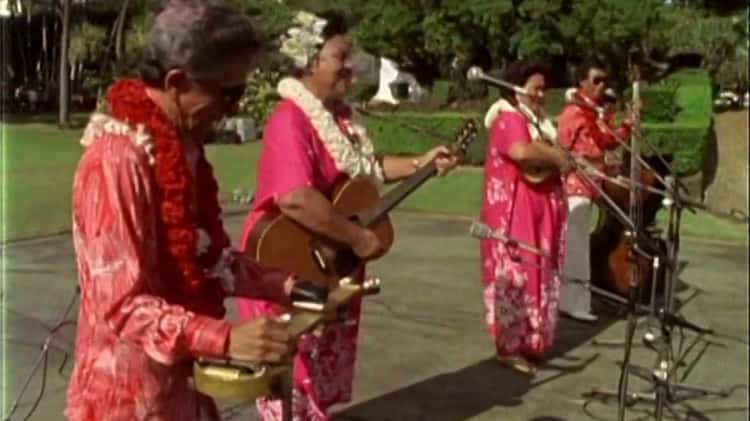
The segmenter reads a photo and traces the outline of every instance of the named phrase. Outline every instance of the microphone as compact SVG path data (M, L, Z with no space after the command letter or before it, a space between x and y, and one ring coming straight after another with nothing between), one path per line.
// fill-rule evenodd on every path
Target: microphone
M489 76L485 74L481 68L477 66L473 66L467 70L466 76L467 80L482 80L491 84L508 89L522 95L530 95L525 89L505 81L495 78Z
M490 239L499 241L509 246L519 248L540 256L550 258L549 254L538 248L524 243L492 230L490 227L485 224L478 222L474 222L470 227L469 232L471 236L481 239Z

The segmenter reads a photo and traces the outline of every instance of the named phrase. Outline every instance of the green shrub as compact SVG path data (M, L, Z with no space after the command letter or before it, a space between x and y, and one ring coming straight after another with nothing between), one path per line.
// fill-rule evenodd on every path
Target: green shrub
M712 126L693 126L686 124L662 123L643 123L642 132L646 144L641 151L646 155L653 155L653 148L664 154L674 154L674 160L673 167L678 174L685 176L695 174L703 168L707 140Z
M453 87L453 82L448 80L438 80L434 82L428 100L426 101L440 106L444 106L452 102L455 98L455 93Z
M694 70L690 69L675 73L672 77L679 85L675 95L675 100L680 109L675 118L675 123L686 123L699 124L705 126L710 125L713 113L712 102L712 86L710 77L704 70Z
M640 94L643 103L643 107L642 119L644 123L650 123L673 122L679 111L679 107L676 102L676 91L678 87L676 84L663 85L665 86L658 85L645 88ZM625 98L632 99L632 94L629 89L625 94Z
M545 111L548 116L556 116L560 114L565 105L565 91L569 88L558 88L554 89L550 89L545 92Z
M407 112L379 113L379 118L366 118L365 122L369 133L379 153L398 155L409 155L422 153L437 145L450 143L461 126L467 118L475 118L480 127L479 135L469 146L463 165L483 166L485 157L488 133L483 123L485 113L489 106L499 98L499 89L492 87L489 91L489 95L478 112ZM547 111L549 115L557 115L564 105L564 89L552 89L547 92ZM433 101L438 101L450 89L450 82L442 81L437 81L431 95ZM440 135L440 139L421 133L419 128ZM407 126L416 127L412 130Z
M650 120L644 119L642 126L643 139L646 144L641 147L645 155L653 154L651 146L661 153L674 155L676 172L681 175L692 175L702 169L708 139L712 129L711 89L710 80L705 72L690 70L676 73L667 80L643 91L644 102L652 101L672 107L674 111L671 123L658 120L668 118L670 112L660 111L651 114ZM439 144L448 144L466 118L476 118L482 127L479 136L469 147L464 165L483 165L486 149L487 133L483 126L484 111L499 97L499 93L494 87L479 112L445 112L406 112L380 113L380 118L369 118L365 120L370 134L379 152L397 155L406 155L422 153ZM552 89L547 92L546 109L549 116L557 116L564 106L564 89ZM424 129L440 134L441 140L409 129L405 125ZM447 85L436 83L438 90L433 90L433 96ZM669 99L671 91L673 99Z
M357 82L351 87L349 97L352 101L359 102L366 102L370 100L377 92L379 87L377 83L363 81Z
M239 110L239 114L252 117L257 127L262 130L263 126L272 112L281 100L276 89L276 86L281 77L281 73L277 71L258 68L248 76L248 82L245 92L238 105Z
M685 176L695 174L703 168L707 143L713 129L712 118L712 89L710 77L704 70L688 69L676 73L667 78L665 83L673 83L677 85L675 92L675 103L678 110L671 123L655 123L644 121L642 128L645 141L663 154L673 154L675 158L674 168L681 175ZM648 154L648 146L643 151Z
M397 112L395 113L378 113L379 118L367 117L365 121L368 131L379 153L398 155L406 155L421 154L438 145L451 143L467 118L475 118L481 127L479 134L469 147L464 163L468 165L482 165L484 161L485 148L487 134L478 115L474 114L450 113L446 112L432 113L417 113ZM438 136L433 136L426 133L431 133Z

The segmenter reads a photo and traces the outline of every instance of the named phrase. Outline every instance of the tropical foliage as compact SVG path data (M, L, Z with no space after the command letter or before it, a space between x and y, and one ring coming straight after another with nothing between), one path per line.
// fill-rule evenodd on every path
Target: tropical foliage
M463 76L470 65L479 65L486 70L501 70L510 62L521 57L548 56L559 70L559 85L570 82L571 72L585 55L597 54L617 70L617 90L622 91L628 84L628 59L634 53L661 62L679 53L696 53L703 57L703 66L720 86L746 88L748 84L748 9L746 1L675 0L668 2L660 0L232 0L254 19L267 41L267 51L274 51L277 37L285 31L294 12L302 8L314 12L335 8L345 12L353 23L352 33L358 45L370 54L392 58L428 87L441 80L452 81L451 100L485 95L488 91L480 84L467 84ZM134 0L71 2L69 53L61 56L61 6L68 3L62 0L49 0L42 2L11 1L11 11L18 13L8 19L9 48L3 60L11 65L5 77L11 79L7 86L40 84L49 97L59 90L62 60L69 59L74 80L70 84L73 95L89 90L99 90L117 75L133 73L149 26L160 0Z

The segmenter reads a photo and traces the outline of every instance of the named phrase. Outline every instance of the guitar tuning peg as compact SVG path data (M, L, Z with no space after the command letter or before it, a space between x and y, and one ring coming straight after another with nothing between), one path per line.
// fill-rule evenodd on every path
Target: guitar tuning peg
M340 279L339 284L340 287L346 287L352 285L353 281L354 280L350 277L345 277Z
M376 294L380 292L381 281L380 278L374 277L373 278L369 278L364 281L362 285L363 290L365 295L371 295Z

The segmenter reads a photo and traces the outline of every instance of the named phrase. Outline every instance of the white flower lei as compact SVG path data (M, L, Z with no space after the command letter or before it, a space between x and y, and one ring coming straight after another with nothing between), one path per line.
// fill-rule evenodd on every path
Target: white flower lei
M126 123L106 114L97 112L92 114L79 143L85 148L91 146L95 140L104 134L108 134L126 136L132 140L136 145L144 150L148 157L149 164L153 166L155 162L154 149L154 142L146 128L142 124L134 128Z
M379 183L383 182L384 178L382 166L375 157L373 144L367 135L365 128L360 124L351 121L351 127L359 141L353 142L341 131L332 114L325 108L320 100L316 97L298 80L294 78L284 78L279 83L277 88L281 97L294 101L305 113L334 161L338 170L347 174L351 177L366 176Z
M517 112L532 120L528 124L528 129L532 139L540 138L540 134L537 128L537 124L545 136L549 139L556 141L557 137L557 130L551 120L547 117L543 115L539 116L533 112L523 104L519 102L519 107L524 107L525 114L504 99L500 99L490 107L485 117L485 127L490 128L494 120L501 111L506 112Z

